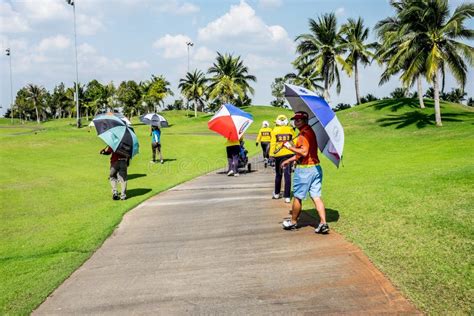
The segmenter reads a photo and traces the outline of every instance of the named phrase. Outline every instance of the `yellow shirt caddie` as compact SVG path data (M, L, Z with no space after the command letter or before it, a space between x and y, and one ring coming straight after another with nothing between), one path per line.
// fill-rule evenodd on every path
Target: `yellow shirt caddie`
M263 127L259 130L258 135L256 141L256 143L265 142L270 142L271 140L271 136L272 128L268 127Z
M287 155L293 155L294 153L282 145L287 141L291 141L296 138L296 134L294 130L291 126L277 126L273 128L271 133L270 150L269 155L272 157L279 157Z

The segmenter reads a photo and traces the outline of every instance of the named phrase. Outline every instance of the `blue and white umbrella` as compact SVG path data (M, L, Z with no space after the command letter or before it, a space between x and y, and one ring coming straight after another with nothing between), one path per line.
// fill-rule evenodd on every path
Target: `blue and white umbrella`
M112 114L103 114L105 115L100 115L94 118L93 121L95 127L98 135L113 151L131 158L137 154L139 150L139 143L133 128L129 127L124 121Z
M324 99L313 92L305 88L289 84L285 84L285 96L289 102L294 112L301 111L308 112L309 118L308 124L312 127L316 135L319 149L322 153L338 167L342 158L344 145L344 131L342 126L331 108Z

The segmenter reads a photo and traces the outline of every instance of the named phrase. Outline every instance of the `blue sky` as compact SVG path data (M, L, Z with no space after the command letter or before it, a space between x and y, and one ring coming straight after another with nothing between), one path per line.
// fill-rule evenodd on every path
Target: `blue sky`
M190 68L206 71L215 59L217 52L240 55L258 81L253 86L256 92L253 98L253 104L268 104L272 99L270 85L275 78L292 71L291 62L296 57L294 39L297 35L308 32L308 18L316 18L323 13L336 12L340 25L350 17L363 17L366 25L372 28L378 20L393 14L388 0L251 0L244 1L216 0L203 1L180 0L76 0L76 12L78 32L79 80L84 83L96 78L103 83L113 81L117 85L123 80L133 79L139 81L149 79L152 74L163 75L171 82L173 91L178 95L177 84L187 70L186 42L191 40L195 44L190 51ZM29 83L39 84L50 90L61 81L70 86L75 79L74 48L72 8L63 0L0 0L0 44L2 51L0 62L0 114L10 105L9 59L4 54L5 48L10 47L12 52L13 86L14 93L23 86ZM395 78L382 87L377 86L381 69L375 64L361 71L361 94L371 93L380 97L387 95L401 83ZM333 106L340 102L354 103L355 97L353 79L343 75L341 95L331 90L331 102ZM474 97L473 72L471 68L466 92ZM449 75L446 91L457 85ZM451 0L450 5L454 7L463 1ZM472 19L467 25L474 28Z

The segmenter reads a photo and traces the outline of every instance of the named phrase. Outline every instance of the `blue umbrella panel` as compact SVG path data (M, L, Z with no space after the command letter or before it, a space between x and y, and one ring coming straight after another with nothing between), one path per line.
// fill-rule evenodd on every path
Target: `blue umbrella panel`
M303 111L308 112L309 118L308 124L312 127L316 135L319 149L323 154L337 166L339 166L343 154L344 142L344 131L342 126L331 108L324 99L318 96L313 92L305 88L289 84L285 84L285 96L294 112Z
M131 158L137 154L139 150L138 140L132 128L127 126L122 120L112 115L100 115L93 120L98 135L113 151L125 156Z

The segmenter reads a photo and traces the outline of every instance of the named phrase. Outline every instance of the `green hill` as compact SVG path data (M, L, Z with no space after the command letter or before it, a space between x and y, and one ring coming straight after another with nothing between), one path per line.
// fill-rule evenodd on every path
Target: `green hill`
M472 190L474 186L473 150L474 110L456 104L442 103L443 128L435 128L432 102L427 101L428 109L418 110L416 100L381 100L339 112L338 116L345 128L346 140L343 167L337 169L323 158L324 178L323 193L332 228L361 247L381 270L422 310L432 313L469 313L473 305L472 247L474 198ZM141 143L140 154L133 160L129 170L129 200L118 203L111 200L108 182L108 158L97 155L103 144L88 127L77 130L72 119L47 122L39 126L32 124L9 126L9 119L0 119L0 131L2 176L0 180L0 240L0 273L2 280L0 291L0 314L27 314L85 260L112 232L125 212L149 197L180 183L226 165L222 138L208 131L207 122L212 115L200 113L198 118L188 117L184 111L164 112L172 127L162 130L163 153L166 160L164 165L150 164L149 129L143 125L135 125ZM291 111L269 107L255 106L244 109L254 114L255 122L248 131L255 134L263 119L273 121L279 113L291 115ZM248 140L250 155L260 151ZM309 204L305 204L307 211L314 212Z

